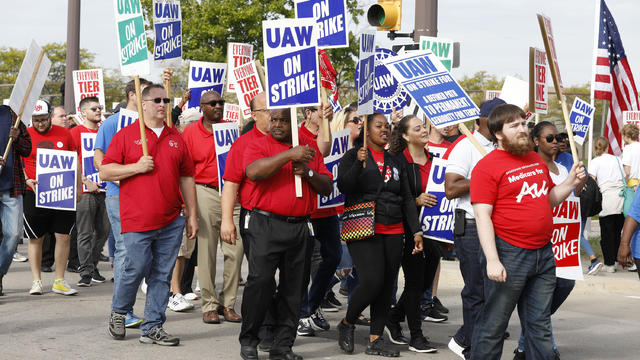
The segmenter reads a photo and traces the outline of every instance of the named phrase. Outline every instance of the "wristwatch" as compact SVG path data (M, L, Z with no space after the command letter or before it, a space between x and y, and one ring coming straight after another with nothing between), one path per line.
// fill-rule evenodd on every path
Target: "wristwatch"
M308 174L308 178L311 179L313 177L314 173L315 172L311 169L309 169Z

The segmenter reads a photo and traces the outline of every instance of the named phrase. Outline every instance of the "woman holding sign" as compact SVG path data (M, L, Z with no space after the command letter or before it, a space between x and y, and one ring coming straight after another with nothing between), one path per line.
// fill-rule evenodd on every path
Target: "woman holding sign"
M422 252L422 233L419 228L415 200L410 191L408 180L404 165L384 150L389 138L390 129L386 119L382 114L375 113L368 116L365 126L369 135L365 141L363 133L356 139L354 148L349 150L343 157L339 165L338 188L345 196L345 214L341 236L348 244L348 248L360 276L360 283L353 293L345 318L338 324L340 348L350 354L354 349L354 326L363 310L370 305L371 321L369 340L365 353L372 355L399 356L398 352L386 346L381 337L386 321L395 279L402 259L403 240L405 231L403 221L407 222L415 243L412 253ZM349 233L349 217L368 225ZM357 208L371 209L357 220Z

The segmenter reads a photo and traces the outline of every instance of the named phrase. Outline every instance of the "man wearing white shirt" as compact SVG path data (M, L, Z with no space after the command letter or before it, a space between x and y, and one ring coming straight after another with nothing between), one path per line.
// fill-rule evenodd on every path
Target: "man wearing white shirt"
M638 185L640 177L640 148L639 135L640 131L636 125L632 124L625 124L622 129L622 135L625 145L623 150L622 161L628 185L633 188L636 189Z
M445 176L445 194L449 200L459 198L455 212L454 242L460 263L460 268L465 284L461 293L463 308L463 324L449 342L449 349L464 359L468 353L471 343L471 338L476 317L484 302L482 268L479 255L481 250L477 232L473 209L470 200L470 182L471 174L475 166L483 156L480 152L467 137L455 144L449 155ZM472 135L484 149L488 153L496 148L487 124L489 115L495 107L506 103L501 99L495 98L482 104L480 110L480 118L475 121L479 127Z

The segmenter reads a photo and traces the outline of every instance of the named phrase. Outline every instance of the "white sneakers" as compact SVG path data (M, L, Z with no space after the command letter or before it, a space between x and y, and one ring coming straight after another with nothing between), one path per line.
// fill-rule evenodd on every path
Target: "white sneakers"
M21 254L16 251L13 255L13 259L12 260L16 262L25 262L29 259L27 257Z
M41 280L35 280L32 282L32 286L29 292L30 295L42 295L43 293L42 284Z
M199 299L199 297L194 293L188 293L184 295L184 298L189 301L194 301Z
M187 300L182 294L175 294L169 298L168 305L168 306L172 311L179 312L190 310L194 308L194 305Z
M454 353L463 359L465 359L465 357L463 353L464 349L464 347L463 347L457 343L453 337L452 337L449 343L448 344L448 348Z

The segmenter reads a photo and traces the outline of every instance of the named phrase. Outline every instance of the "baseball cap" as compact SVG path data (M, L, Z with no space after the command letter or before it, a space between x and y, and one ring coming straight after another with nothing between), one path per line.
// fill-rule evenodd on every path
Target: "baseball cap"
M499 105L506 104L506 102L499 98L497 97L483 103L480 108L480 117L489 117L489 116L493 109Z
M32 116L48 115L50 111L50 107L48 103L46 101L42 100L37 100Z

